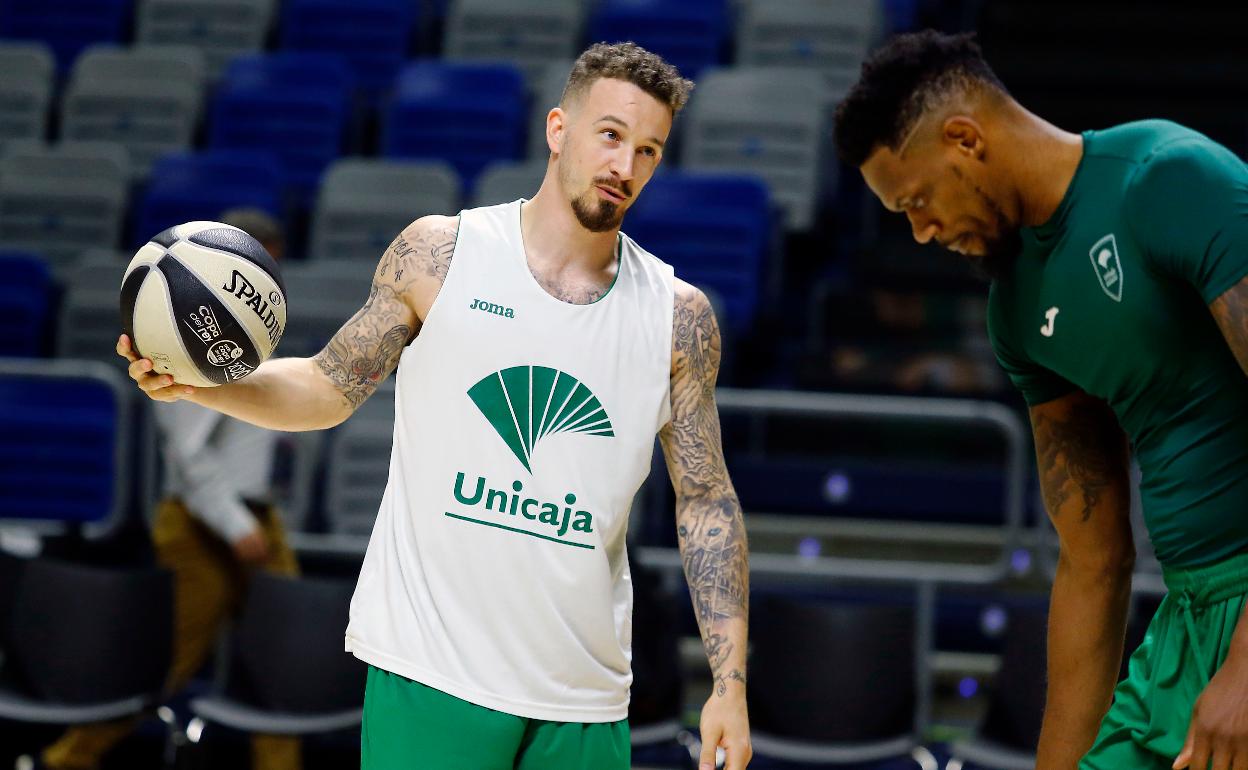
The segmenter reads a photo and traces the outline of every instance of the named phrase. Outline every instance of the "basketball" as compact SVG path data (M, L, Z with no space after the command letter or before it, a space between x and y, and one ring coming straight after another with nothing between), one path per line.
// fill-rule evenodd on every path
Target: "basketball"
M176 382L206 388L236 381L248 375L273 353L282 335L286 320L285 290L276 262L258 241L240 229L217 222L196 221L176 226L159 233L137 251L125 272L120 293L122 326L137 354L152 361L154 372L171 375Z

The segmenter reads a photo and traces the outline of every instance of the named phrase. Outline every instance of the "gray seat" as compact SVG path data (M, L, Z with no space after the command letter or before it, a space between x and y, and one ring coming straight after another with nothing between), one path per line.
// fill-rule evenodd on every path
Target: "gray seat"
M801 231L810 229L822 182L830 194L835 181L821 173L826 144L824 137L830 93L820 75L812 70L764 68L717 69L704 75L689 105L682 162L685 169L753 173L767 181L773 200L784 207L787 229Z
M394 379L383 384L333 435L327 461L328 474L325 493L325 515L330 533L366 536L371 532L388 479L390 457L394 427Z
M454 0L449 10L444 43L447 58L505 60L513 62L522 69L530 80L539 76L550 61L576 57L584 18L584 0L544 0L538 4L530 0Z
M89 249L75 263L62 269L61 280L65 288L58 319L55 352L58 358L90 359L100 361L121 371L125 362L114 352L120 327L116 320L118 316L118 295L128 259L123 253L109 249ZM108 318L108 323L100 322Z
M262 50L273 18L275 6L274 0L140 0L136 15L136 39L139 43L192 46L202 52L210 79L218 78L230 61L237 56Z
M70 263L83 251L90 248L114 248L119 244L129 182L129 161L125 149L113 142L63 142L52 147L41 142L21 141L8 143L0 163L0 245L42 253L54 268Z
M539 74L530 79L531 99L527 155L530 160L545 162L550 154L545 135L546 117L550 110L558 105L572 67L572 60L561 60L546 65Z
M30 139L39 140L45 138L49 106L54 83L55 62L50 48L43 43L20 41L0 41L0 71L5 75L0 80L0 152L6 143L13 140Z
M883 24L882 3L878 0L751 0L746 6L739 22L737 38L740 64L790 66L816 69L827 78L829 86L842 92L846 91L858 77L860 65L881 33Z
M132 174L140 178L146 176L154 160L165 154L190 148L202 110L204 83L203 55L196 49L184 46L144 46L128 49L98 45L88 50L75 63L62 105L62 137L71 140L97 139L116 142L127 148L130 157Z
M283 269L287 298L287 324L277 353L282 356L311 356L320 351L334 334L362 307L368 297L375 266L361 260L323 260L318 262L288 264Z
M548 162L545 158L525 163L500 163L489 166L482 174L477 184L472 206L485 206L509 202L522 198L532 198L540 187L547 169Z
M365 260L375 264L398 233L415 219L428 214L453 214L458 208L461 184L453 167L439 161L404 162L375 159L349 158L334 162L325 174L319 192L313 217L310 260L336 259Z

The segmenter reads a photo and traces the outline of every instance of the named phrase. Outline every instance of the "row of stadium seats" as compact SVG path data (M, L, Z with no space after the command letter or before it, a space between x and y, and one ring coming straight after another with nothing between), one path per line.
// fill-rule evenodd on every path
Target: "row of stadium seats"
M377 117L377 137L362 137L359 125L369 122L352 107L353 75L340 59L328 54L288 53L248 56L233 60L209 99L202 56L190 48L141 46L133 48L92 47L76 60L59 103L59 136L62 141L112 141L128 152L128 173L138 183L148 178L158 157L194 147L201 124L207 148L260 150L275 154L284 190L300 208L310 205L325 167L340 156L374 148L386 158L441 160L453 166L470 192L484 167L498 161L543 160L548 156L544 130L546 113L558 103L570 64L563 60L550 64L527 87L523 72L513 64L424 60L404 64L394 82L394 93ZM710 71L696 91L686 117L678 122L681 166L692 170L747 171L762 176L785 209L790 230L811 228L819 200L835 194L835 174L822 173L830 159L824 125L836 96L814 71L745 67ZM0 44L0 68L16 73L11 88L24 96L0 100L0 147L25 139L43 140L47 134L49 85L38 95L34 83L51 76L51 55L34 44ZM670 152L669 167L679 159Z
M714 173L670 172L655 179L629 215L628 234L676 266L683 277L719 295L728 327L742 329L752 323L759 307L765 265L779 263L772 258L776 217L765 185L753 176ZM68 284L71 300L82 279L73 274L83 252L116 249L125 225L128 187L120 148L102 143L63 144L51 149L36 145L13 145L0 164L0 248L41 255L55 277ZM312 215L308 263L347 262L364 278L396 233L414 219L425 214L456 212L462 204L487 205L531 196L541 184L546 164L503 164L487 169L471 198L465 198L455 169L440 161L408 162L352 158L334 161L326 171ZM221 151L166 156L155 163L153 175L133 205L134 246L170 226L188 221L213 220L228 208L251 205L281 217L282 185L279 164L272 156L245 151ZM291 291L292 308L326 295L322 287ZM113 274L103 282L112 292L119 283L124 259L104 258ZM71 303L61 328L75 328ZM283 269L293 276L302 268L296 260ZM354 313L354 307L335 318L335 325ZM33 286L19 301L39 295ZM364 294L342 298L350 302L362 301ZM100 279L88 270L88 285ZM28 334L19 344L30 345Z
M392 81L402 61L411 54L420 23L445 14L440 47L446 56L458 59L508 59L533 72L553 58L573 58L585 42L632 40L662 55L692 78L707 68L728 63L734 46L738 63L811 67L840 83L851 80L870 43L878 37L885 22L880 0L542 0L441 0L431 5L414 0L190 0L132 0L6 0L0 4L0 37L45 41L53 48L60 72L67 71L80 51L92 43L128 41L130 20L134 17L133 40L145 43L192 45L203 51L214 77L236 56L262 50L275 25L277 45L284 50L342 54L364 92L379 93Z

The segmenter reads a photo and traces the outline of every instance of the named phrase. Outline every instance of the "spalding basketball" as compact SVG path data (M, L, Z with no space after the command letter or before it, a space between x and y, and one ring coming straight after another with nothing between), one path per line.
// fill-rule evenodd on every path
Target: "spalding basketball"
M122 326L139 356L150 359L156 372L172 375L177 383L205 387L229 383L246 377L274 352L286 324L285 289L276 263L259 242L238 228L215 222L191 222L166 229L138 250L127 269L120 290Z

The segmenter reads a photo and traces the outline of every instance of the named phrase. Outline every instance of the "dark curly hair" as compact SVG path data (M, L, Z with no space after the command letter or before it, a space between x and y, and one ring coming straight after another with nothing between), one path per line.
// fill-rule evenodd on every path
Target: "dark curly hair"
M862 65L860 78L837 108L835 119L835 143L840 157L848 164L859 167L880 144L896 151L919 117L939 99L955 91L985 86L1008 93L985 60L973 33L944 34L931 29L894 37L870 55Z
M682 77L677 68L659 56L632 42L623 42L614 44L596 43L585 50L575 61L559 103L566 106L569 100L581 97L596 80L603 78L621 79L633 84L669 107L674 115L683 108L694 85L692 81Z

